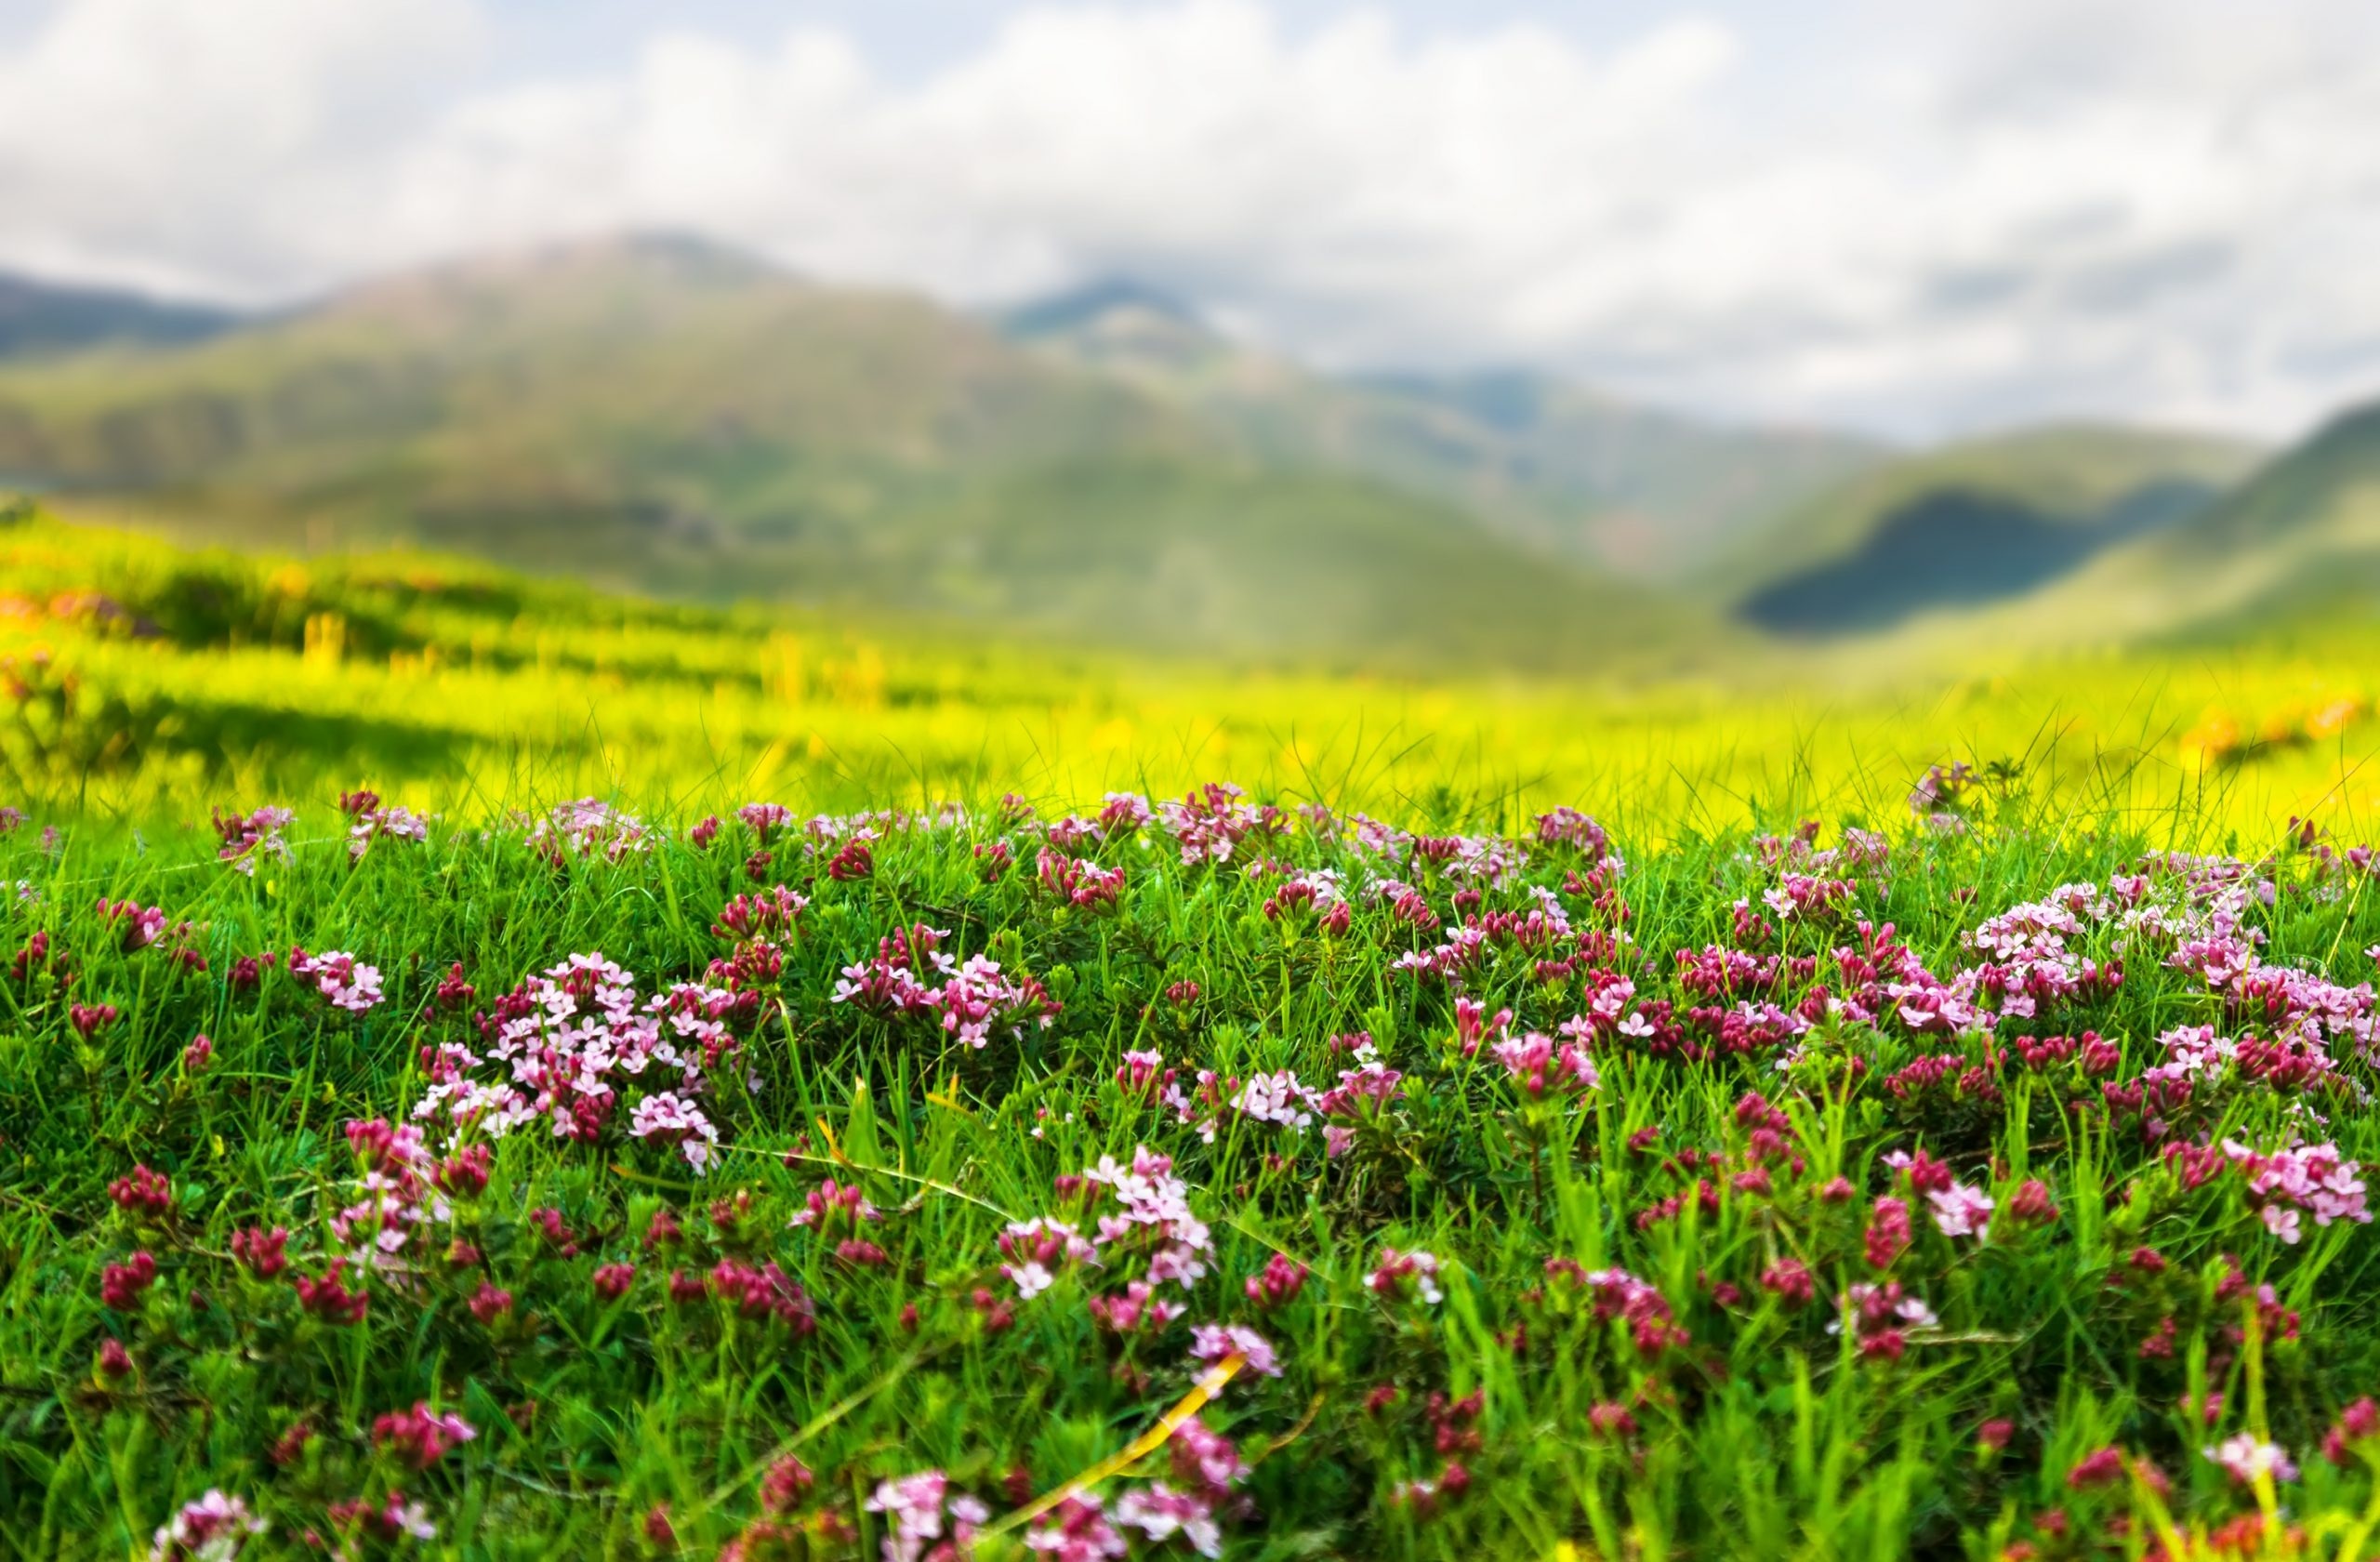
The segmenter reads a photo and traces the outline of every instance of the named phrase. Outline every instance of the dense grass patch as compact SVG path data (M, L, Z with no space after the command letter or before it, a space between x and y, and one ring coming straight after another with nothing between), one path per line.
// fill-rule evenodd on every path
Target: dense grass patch
M2368 1555L2380 1336L2360 1171L2380 1146L2367 1102L2379 917L2366 857L2308 835L2221 857L2175 857L2121 813L2088 818L1945 776L1882 827L1616 839L1570 812L1390 824L1209 790L1077 817L1006 801L925 814L637 817L600 804L430 823L364 796L192 829L34 819L6 839L0 1090L0 1538L24 1557L140 1553L181 1511L186 1551L236 1519L244 1555L914 1556L966 1543L975 1555L1338 1556L2135 1554L2150 1545Z

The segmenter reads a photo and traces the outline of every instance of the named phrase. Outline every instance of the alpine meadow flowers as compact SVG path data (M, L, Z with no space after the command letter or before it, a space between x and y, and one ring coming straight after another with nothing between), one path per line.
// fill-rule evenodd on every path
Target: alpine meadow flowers
M831 814L745 798L691 815L596 797L445 818L364 789L222 809L178 837L0 832L0 975L11 1015L0 1055L0 1529L29 1554L205 1558L565 1554L953 1562L969 1556L1858 1555L2346 1556L2380 1471L2380 1334L2370 1316L2380 856L2303 830L2225 855L1999 807L1986 774L1945 763L1884 813L1685 842L1634 841L1580 808L1395 822L1223 784L1045 811L1024 800Z

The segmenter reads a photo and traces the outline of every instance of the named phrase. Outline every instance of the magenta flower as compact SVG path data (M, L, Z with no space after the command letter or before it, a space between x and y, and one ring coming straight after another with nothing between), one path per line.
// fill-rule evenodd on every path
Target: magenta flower
M172 1519L153 1533L151 1562L233 1562L248 1537L265 1534L269 1528L267 1521L252 1513L241 1498L228 1496L218 1489L210 1489L201 1497L182 1505Z
M1443 1293L1436 1280L1441 1269L1436 1256L1425 1251L1400 1251L1393 1247L1384 1247L1379 1263L1367 1279L1366 1285L1379 1295L1393 1300L1418 1297L1424 1304L1435 1305L1443 1301Z
M415 1470L425 1470L436 1463L452 1448L475 1439L478 1432L458 1415L433 1411L425 1401L416 1403L411 1410L386 1413L376 1419L371 1435L376 1446L390 1451Z

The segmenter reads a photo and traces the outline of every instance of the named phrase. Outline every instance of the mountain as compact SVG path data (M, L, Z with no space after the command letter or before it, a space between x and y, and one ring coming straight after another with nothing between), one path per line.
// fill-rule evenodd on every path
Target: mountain
M1750 625L1790 637L1835 637L1887 629L1923 616L1964 611L2025 597L2135 539L2172 531L2207 511L2259 458L2260 451L2243 443L2192 434L2098 425L2062 425L1964 443L1879 467L1823 495L1744 543L1707 576L1709 588Z
M1043 351L1121 378L1216 430L1250 459L1293 469L1350 472L1466 509L1514 539L1623 574L1652 577L1681 575L1735 536L1892 454L1874 443L1829 432L1726 427L1620 403L1553 377L1519 372L1455 376L1328 377L1215 331L1194 310L1160 291L1129 280L1105 280L1009 313L1003 328Z
M703 598L755 597L975 616L1011 630L1070 633L1209 653L1421 663L1443 655L1545 666L1712 634L1709 616L1677 611L1480 525L1456 509L1348 472L1282 470L1171 400L906 295L818 286L694 240L637 237L489 258L395 277L193 346L0 367L0 470L172 531L314 550L405 545L460 551L615 588Z
M203 306L159 301L137 293L44 282L0 273L0 359L63 352L104 345L192 342L233 327L243 318L231 312Z
M2042 612L2074 615L2133 635L2218 635L2249 630L2262 633L2344 607L2368 614L2380 602L2380 401L2346 411L2257 470L2251 477L2177 527L2109 553L2042 602Z

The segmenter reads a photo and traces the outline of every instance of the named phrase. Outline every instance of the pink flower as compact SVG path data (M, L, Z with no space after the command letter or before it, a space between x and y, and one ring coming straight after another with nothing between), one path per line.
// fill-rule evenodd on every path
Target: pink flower
M377 968L360 963L352 954L335 950L319 956L310 955L301 946L291 949L287 969L291 975L314 986L332 1006L354 1013L366 1013L382 1002L381 973Z
M1219 1363L1234 1354L1241 1355L1246 1370L1263 1376L1279 1377L1283 1373L1273 1347L1263 1336L1241 1325L1201 1325L1193 1330L1192 1358L1209 1364Z
M2215 1447L2203 1449L2204 1456L2222 1465L2234 1480L2243 1485L2252 1484L2264 1476L2277 1481L2295 1480L2299 1472L2283 1449L2243 1432Z
M152 1542L152 1562L188 1558L192 1562L232 1562L247 1538L267 1532L267 1521L252 1514L242 1499L228 1496L218 1489L210 1489L200 1498L183 1505L169 1523L156 1529Z
M1963 1185L1955 1185L1950 1188L1927 1194L1937 1227L1947 1237L1971 1236L1980 1241L1987 1237L1989 1218L1994 1207L1994 1200L1979 1189Z
M1285 1304L1295 1297L1302 1288L1309 1273L1306 1266L1278 1252L1271 1256L1261 1274L1248 1277L1244 1288L1250 1300L1261 1307L1275 1308Z
M1574 1041L1557 1047L1552 1038L1536 1031L1499 1041L1490 1050L1526 1095L1538 1099L1550 1092L1591 1091L1600 1087L1599 1072L1583 1048Z
M1178 1534L1204 1557L1219 1557L1222 1553L1220 1528L1213 1516L1212 1505L1206 1498L1188 1492L1177 1491L1163 1482L1155 1482L1146 1487L1129 1489L1118 1498L1115 1509L1116 1523L1140 1530L1153 1545L1160 1545Z
M1091 1491L1068 1495L1039 1518L1025 1535L1026 1549L1053 1556L1060 1562L1095 1562L1128 1555L1130 1545L1107 1519L1101 1498Z
M947 1516L953 1541L962 1553L990 1514L981 1502L964 1494L949 1497L945 1475L938 1469L930 1469L903 1478L882 1480L866 1504L866 1511L885 1515L890 1530L880 1547L883 1562L919 1562L932 1542L942 1539Z
M1436 1281L1441 1267L1435 1254L1421 1250L1403 1253L1392 1247L1385 1247L1376 1269L1368 1277L1366 1283L1375 1293L1393 1300L1416 1295L1423 1304L1434 1305L1443 1301L1443 1293Z
M386 1413L376 1419L372 1435L375 1445L391 1450L416 1470L424 1470L436 1463L450 1448L475 1439L477 1431L456 1414L433 1412L425 1402L418 1402L409 1410Z
M663 1144L676 1144L689 1165L698 1173L706 1171L713 1158L719 1132L698 1107L675 1092L662 1092L641 1100L632 1111L628 1133L637 1140L659 1139Z

